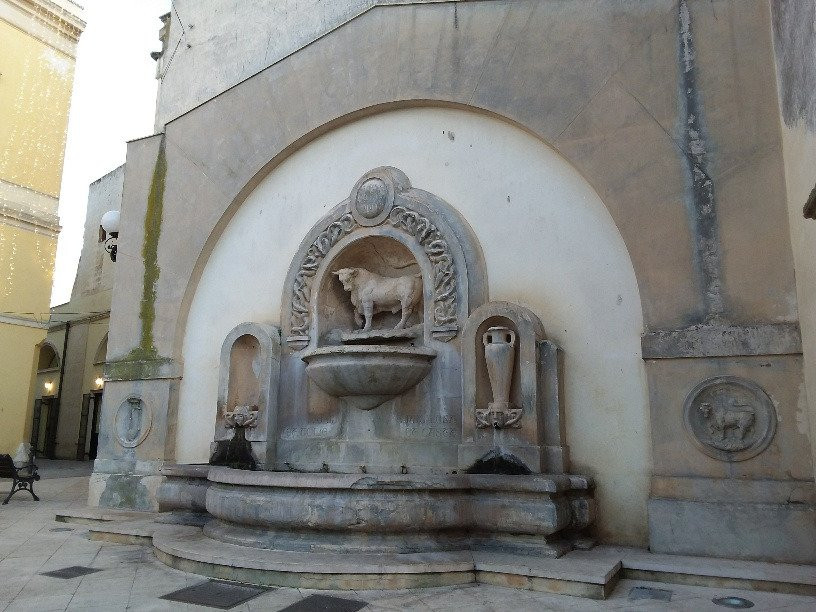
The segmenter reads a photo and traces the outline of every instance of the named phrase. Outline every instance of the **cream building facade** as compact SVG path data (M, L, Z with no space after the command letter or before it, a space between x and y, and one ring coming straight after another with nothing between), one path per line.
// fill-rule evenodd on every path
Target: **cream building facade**
M81 460L95 459L99 417L104 386L102 377L107 348L107 340L113 277L113 265L99 231L99 221L105 212L120 209L125 169L122 165L90 185L82 249L70 301L52 308L47 335L38 355L37 381L34 388L31 443L39 454L54 458Z
M80 6L68 0L1 0L0 5L0 179L0 421L0 452L13 452L19 443L29 439L32 410L31 397L36 377L38 346L45 338L57 239L60 228L57 213L77 42L85 26ZM52 370L58 362L52 359L41 366Z

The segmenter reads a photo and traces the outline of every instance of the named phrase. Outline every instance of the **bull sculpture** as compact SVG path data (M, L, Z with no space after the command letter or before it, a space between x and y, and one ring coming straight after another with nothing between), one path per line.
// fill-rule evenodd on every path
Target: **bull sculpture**
M394 277L384 277L361 268L343 268L334 273L339 279L345 291L349 292L352 303L355 309L355 323L365 331L370 330L372 326L372 319L375 314L383 312L390 312L394 314L401 311L401 317L394 329L403 329L422 296L422 285L421 274Z

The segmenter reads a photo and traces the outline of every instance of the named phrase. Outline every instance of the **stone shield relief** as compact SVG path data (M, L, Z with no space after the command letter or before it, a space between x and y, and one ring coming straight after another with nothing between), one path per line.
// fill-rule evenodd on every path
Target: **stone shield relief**
M124 448L134 448L142 443L149 433L152 423L152 412L140 397L131 396L119 406L115 415L114 430L118 441Z
M731 376L723 376L705 380L692 390L685 401L684 410L685 427L695 445L704 453L716 459L729 462L747 460L757 455L768 447L776 431L777 417L773 402L763 389L751 381Z

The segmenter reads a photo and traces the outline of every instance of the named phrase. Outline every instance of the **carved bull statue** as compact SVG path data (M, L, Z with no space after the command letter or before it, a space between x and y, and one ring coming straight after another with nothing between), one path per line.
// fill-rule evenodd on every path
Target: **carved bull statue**
M403 276L394 278L381 276L361 268L343 268L334 273L342 283L344 290L350 293L351 302L355 308L355 322L365 330L371 330L373 315L382 312L401 313L401 317L394 329L403 329L407 321L422 297L422 285L421 274Z

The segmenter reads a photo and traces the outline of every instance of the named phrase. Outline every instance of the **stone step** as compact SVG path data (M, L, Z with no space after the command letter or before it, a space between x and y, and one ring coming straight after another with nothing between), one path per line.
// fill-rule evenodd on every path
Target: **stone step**
M464 551L404 554L349 553L343 554L263 550L227 544L207 538L198 528L166 525L157 526L152 538L157 557L172 567L218 578L271 586L323 589L379 589L420 588L477 582L599 599L605 598L614 587L621 564L604 557L595 560L573 559L568 555L559 559L522 557L517 555Z
M642 549L612 546L597 546L590 550L575 550L559 558L535 557L503 553L459 551L418 554L330 553L275 551L233 545L207 538L199 527L158 522L152 513L84 510L66 512L57 519L66 522L91 522L91 538L129 544L152 544L157 557L172 567L217 578L262 585L323 589L388 589L429 587L475 582L605 600L620 578L702 586L809 595L816 595L816 566L773 563L650 553Z
M612 556L577 555L571 552L559 558L531 557L516 555L485 552L473 552L476 582L539 591L564 594L595 599L606 599L615 587L620 575L621 563Z
M92 507L84 507L80 508L69 509L55 515L55 520L59 522L90 525L113 522L122 522L138 520L152 520L159 515L155 512L129 511Z
M642 549L610 547L599 547L590 553L610 555L621 560L624 577L628 578L702 586L711 586L806 595L816 595L816 566L727 559L651 553ZM576 551L575 555L588 554Z

